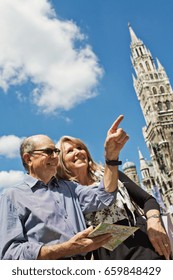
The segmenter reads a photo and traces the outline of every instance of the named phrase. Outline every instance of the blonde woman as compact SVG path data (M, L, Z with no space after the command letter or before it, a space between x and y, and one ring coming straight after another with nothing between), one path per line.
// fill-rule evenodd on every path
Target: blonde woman
M127 239L112 252L105 249L101 248L94 252L94 259L151 259L169 259L171 251L169 239L162 225L160 217L160 208L154 197L151 196L132 181L126 175L119 171L118 190L115 202L110 206L97 212L89 213L85 212L85 220L87 226L93 225L95 226L101 222L116 223L116 224L138 226L141 228L135 232L135 234ZM79 139L69 136L63 136L56 145L60 150L57 177L60 179L64 179L77 182L83 185L90 187L95 188L97 183L102 179L104 167L94 161L85 143ZM134 203L143 209L145 217L143 219L134 206ZM109 167L110 162L106 160L105 164Z

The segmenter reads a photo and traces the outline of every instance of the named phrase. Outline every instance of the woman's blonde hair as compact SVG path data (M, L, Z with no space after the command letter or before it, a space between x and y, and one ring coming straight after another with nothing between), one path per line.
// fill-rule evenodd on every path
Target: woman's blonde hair
M76 138L69 136L65 136L61 137L56 145L56 147L60 149L59 160L57 169L57 173L56 175L58 179L75 180L76 180L71 170L68 169L65 164L63 157L63 144L66 142L71 142L75 144L80 146L81 148L85 150L88 157L88 175L92 180L96 181L100 179L101 176L102 178L103 172L103 167L102 165L97 163L93 160L89 151L87 147L84 143L83 141L78 138Z

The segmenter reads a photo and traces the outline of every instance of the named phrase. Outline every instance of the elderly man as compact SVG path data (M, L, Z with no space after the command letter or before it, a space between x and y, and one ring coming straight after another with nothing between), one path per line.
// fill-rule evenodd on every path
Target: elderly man
M65 181L59 181L54 177L57 167L59 150L55 146L54 142L47 135L36 135L26 138L21 145L20 151L23 164L27 172L24 181L17 186L7 190L1 197L0 208L1 221L0 236L0 258L9 260L14 259L23 259L27 260L42 259L85 259L85 254L98 248L105 244L111 238L110 234L106 234L98 237L88 238L88 234L92 231L92 227L86 229L83 213L91 212L106 207L112 203L116 194L118 175L118 169L117 164L119 164L118 157L120 151L128 139L128 137L124 131L118 128L118 126L123 117L121 115L114 123L107 135L105 143L105 151L106 163L104 179L96 189L81 186L75 182Z

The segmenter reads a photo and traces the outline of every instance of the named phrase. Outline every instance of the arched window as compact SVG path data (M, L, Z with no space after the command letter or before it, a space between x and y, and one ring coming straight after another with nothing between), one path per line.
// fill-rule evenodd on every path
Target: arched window
M154 75L155 79L158 79L158 75L155 73Z
M154 86L152 89L154 94L157 94L157 90Z
M142 48L141 47L139 48L141 55L143 55Z
M162 102L160 100L158 103L158 108L161 112L162 108Z
M136 49L137 56L139 56L138 50Z
M150 74L150 78L153 79L153 74Z
M167 110L171 109L170 108L170 101L169 100L165 100L167 101L165 102Z
M152 71L151 70L150 66L147 60L145 63L148 71Z
M138 64L140 65L140 70L141 68L142 72L144 72L144 68L142 64L143 63Z
M162 85L160 88L161 93L165 93L165 89Z

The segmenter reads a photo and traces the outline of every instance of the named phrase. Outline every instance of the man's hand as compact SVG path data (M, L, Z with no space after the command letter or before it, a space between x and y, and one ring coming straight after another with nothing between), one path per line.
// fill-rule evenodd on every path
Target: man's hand
M119 124L120 124L124 117L123 115L120 115L115 121L111 127L108 131L104 146L105 148L105 158L109 160L117 160L120 152L123 147L127 141L128 141L129 137L126 133L122 128L118 128Z
M110 233L101 235L96 237L90 238L88 237L89 233L91 233L93 229L92 225L91 227L90 227L83 231L78 233L68 241L69 245L68 253L69 251L70 255L73 255L77 254L86 253L95 250L99 248L108 242L112 236L111 235Z
M93 228L92 226L85 230L78 233L66 242L60 244L48 245L43 245L40 249L40 251L37 259L42 260L51 260L62 259L71 256L75 255L79 255L83 253L85 253L98 249L109 241L111 237L111 234L106 234L91 238L88 237L89 233L92 232Z

